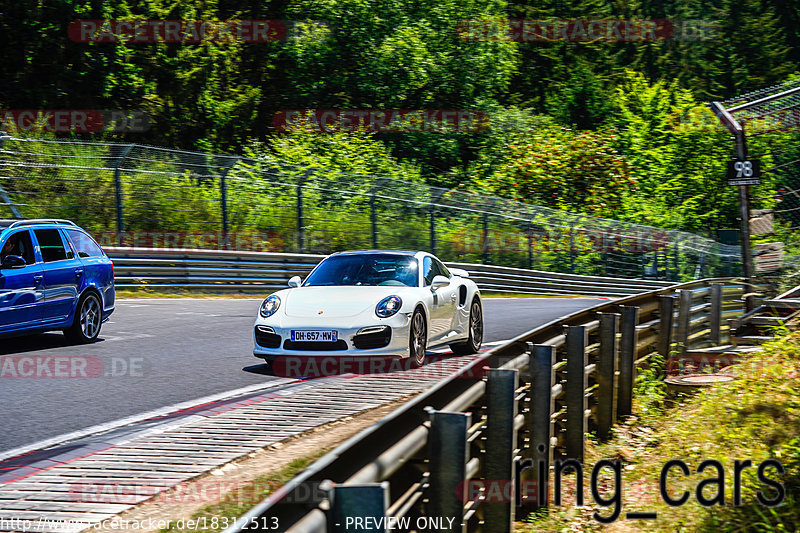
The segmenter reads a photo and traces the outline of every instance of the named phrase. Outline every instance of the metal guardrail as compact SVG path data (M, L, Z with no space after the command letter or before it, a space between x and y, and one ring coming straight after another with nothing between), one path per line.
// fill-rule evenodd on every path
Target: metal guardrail
M636 368L648 364L653 354L667 355L671 350L720 342L728 333L722 318L743 313L742 283L731 279L699 281L655 290L599 305L550 322L493 349L314 463L247 513L225 533L237 533L261 523L282 531L339 533L352 529L354 519L391 517L395 526L402 519L436 518L444 521L446 531L511 532L519 504L527 510L546 506L550 496L538 487L552 487L550 464L571 459L582 464L587 433L594 432L600 440L608 438L613 423L631 413Z
M297 275L305 276L325 255L252 252L165 249L159 248L125 248L107 247L106 250L114 262L116 287L126 289L197 289L213 291L236 291L262 294L275 289L285 288L290 277ZM588 295L620 297L668 286L667 282L635 280L566 274L468 263L445 263L449 266L465 269L482 290L525 294Z

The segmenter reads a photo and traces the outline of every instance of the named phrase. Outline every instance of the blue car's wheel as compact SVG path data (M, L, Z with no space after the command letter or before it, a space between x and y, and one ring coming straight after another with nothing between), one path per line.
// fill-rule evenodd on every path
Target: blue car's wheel
M70 340L79 343L91 343L96 339L100 332L102 321L102 307L99 299L94 293L89 293L82 297L77 306L74 320L72 326L64 332Z

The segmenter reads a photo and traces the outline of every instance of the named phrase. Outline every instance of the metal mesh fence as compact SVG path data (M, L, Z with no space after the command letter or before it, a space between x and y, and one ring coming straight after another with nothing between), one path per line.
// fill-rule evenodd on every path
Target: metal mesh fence
M744 128L748 139L760 138L760 146L770 146L770 139L779 136L785 137L787 133L796 134L800 129L800 77L798 79L733 98L725 102L725 106L734 117ZM778 195L781 200L773 211L777 221L782 222L782 231L794 231L800 229L800 144L795 136L794 143L781 143L781 148L774 150L768 148L761 153L756 153L751 156L757 158L768 157L772 163L769 168L762 169L762 174L769 175L779 185ZM761 100L765 100L755 105L747 105ZM740 109L736 109L740 106L747 106Z
M693 234L585 216L504 199L439 188L386 177L349 174L328 169L294 167L267 160L182 151L142 145L9 138L0 149L0 207L12 216L30 218L54 217L71 219L94 234L103 245L323 253L349 249L378 248L425 249L449 261L483 263L560 272L665 280L684 280L701 277L741 275L741 259L738 247L725 245Z

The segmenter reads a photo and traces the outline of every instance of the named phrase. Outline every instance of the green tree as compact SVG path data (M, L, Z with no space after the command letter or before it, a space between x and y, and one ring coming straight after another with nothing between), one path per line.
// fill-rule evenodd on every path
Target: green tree
M628 164L613 146L614 136L605 132L580 131L559 125L551 118L543 116L535 117L524 111L513 110L506 115L506 123L513 131L501 131L488 138L477 160L468 173L469 187L494 195L559 209L599 216L610 217L619 213L625 194L635 186Z

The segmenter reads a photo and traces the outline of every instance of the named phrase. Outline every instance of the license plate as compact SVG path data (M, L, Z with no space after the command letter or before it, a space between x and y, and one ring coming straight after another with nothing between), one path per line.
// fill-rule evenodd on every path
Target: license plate
M291 341L295 342L336 342L338 339L338 332L334 330L291 330Z

